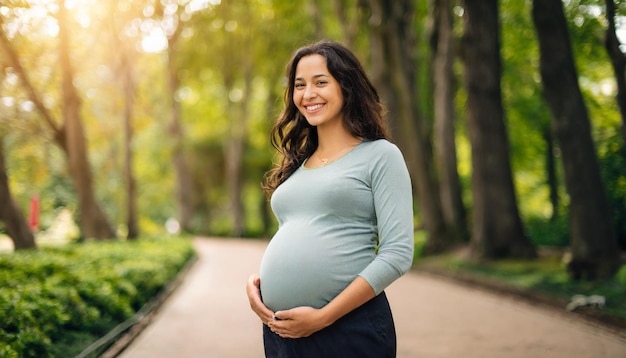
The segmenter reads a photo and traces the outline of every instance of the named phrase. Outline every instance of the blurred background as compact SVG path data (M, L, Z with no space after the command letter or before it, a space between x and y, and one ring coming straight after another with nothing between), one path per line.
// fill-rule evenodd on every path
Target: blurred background
M386 120L406 158L414 183L416 239L422 242L425 252L440 252L460 244L470 244L476 257L534 256L538 247L572 248L572 255L594 267L579 274L603 276L617 272L620 251L626 248L626 162L624 122L619 99L625 61L620 43L626 11L622 2L587 0L533 1L373 0L4 0L0 5L0 150L1 232L11 237L16 248L33 246L36 241L69 235L73 239L133 238L170 232L200 235L269 238L277 226L260 186L265 173L277 159L270 144L270 128L283 107L285 66L294 50L320 38L340 41L356 52L380 92L387 109ZM21 222L34 234L34 242L15 240ZM598 269L598 261L609 262Z

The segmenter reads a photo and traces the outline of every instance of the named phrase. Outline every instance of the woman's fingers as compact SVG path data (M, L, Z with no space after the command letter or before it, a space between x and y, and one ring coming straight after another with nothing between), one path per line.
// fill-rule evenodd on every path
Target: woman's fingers
M274 312L272 311L264 305L261 298L260 287L260 277L256 274L252 274L254 275L249 276L246 286L246 290L249 301L250 306L264 324L269 324L269 322L273 320Z

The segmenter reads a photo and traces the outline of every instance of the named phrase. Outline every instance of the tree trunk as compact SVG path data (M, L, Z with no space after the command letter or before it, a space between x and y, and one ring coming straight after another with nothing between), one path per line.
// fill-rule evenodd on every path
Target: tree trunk
M59 59L62 76L62 112L64 120L63 131L63 146L66 151L68 162L69 172L75 185L79 202L79 221L84 238L107 239L115 238L116 234L96 200L94 193L91 168L88 159L88 151L80 112L81 102L73 83L74 79L72 66L69 55L69 34L67 26L67 11L61 0L58 13L59 33Z
M7 233L13 242L15 250L24 249L31 249L36 248L36 243L33 234L28 225L27 221L19 207L12 197L9 186L7 171L5 162L2 133L0 133L0 219L4 224Z
M176 53L175 46L180 29L172 36L168 40L168 79L169 97L171 100L171 116L168 128L173 145L172 152L172 160L176 178L176 200L178 212L178 218L181 230L185 232L193 231L191 225L193 214L193 182L186 158L183 144L184 142L184 133L182 123L181 107L179 102L176 98L176 92L179 87L178 70L175 61Z
M616 272L620 264L618 245L611 221L611 215L601 177L591 132L591 126L580 89L562 3L558 0L533 1L532 15L536 30L540 48L540 69L546 100L552 112L552 130L562 155L566 188L570 198L569 215L571 242L573 256L567 267L572 277L590 279L610 277Z
M132 51L127 42L120 41L120 37L123 32L119 22L128 21L124 18L120 18L115 16L116 5L112 2L109 8L111 17L109 21L111 32L111 37L114 48L118 49L118 53L114 57L114 66L120 83L123 96L122 100L124 105L123 111L124 147L124 170L123 174L126 192L126 209L127 239L136 239L139 235L137 208L137 197L136 182L133 173L133 151L132 147L133 139L133 128L132 123L135 93L134 67L132 61Z
M462 198L462 192L457 167L458 163L457 159L455 137L455 96L456 88L453 67L455 59L452 6L450 0L436 0L434 8L436 19L434 41L435 47L433 51L435 55L433 63L434 91L434 140L437 166L440 179L440 192L442 211L446 224L454 234L456 240L465 242L468 237L466 221L466 213Z
M358 32L358 16L356 16L351 20L348 13L348 9L350 9L350 4L345 0L336 0L332 2L333 4L334 13L339 22L342 27L343 39L344 44L349 48L354 48Z
M252 89L253 73L252 62L245 58L245 56L237 56L245 61L241 66L243 70L241 74L243 78L242 93L242 98L235 100L230 100L228 106L231 120L229 130L228 143L226 143L226 167L227 183L229 191L231 213L233 222L233 235L240 238L245 232L245 212L243 200L243 155L245 147L247 125L246 120L249 116L250 105L249 96ZM224 80L227 89L235 89L233 77L225 77ZM249 43L246 38L244 43Z
M245 220L242 193L243 188L242 167L244 143L244 136L245 130L244 125L241 125L243 112L241 108L234 108L229 111L233 116L229 117L234 121L229 129L229 137L226 146L226 172L232 222L232 235L236 237L241 237L245 230ZM239 103L234 106L240 106L243 104Z
M462 42L465 72L464 81L467 93L467 116L469 137L472 149L472 183L473 205L471 248L473 258L532 257L536 255L534 248L524 234L517 204L509 158L508 140L504 120L501 93L501 70L498 7L498 0L465 0L464 5L464 34Z
M124 173L126 188L127 239L136 239L139 235L139 231L137 209L137 196L136 183L133 171L133 129L132 122L134 102L135 87L132 66L128 52L124 47L122 57L122 78L124 98L124 113L123 117L124 125ZM121 42L119 45L124 46Z
M229 196L231 217L232 221L232 236L239 237L243 235L245 228L245 221L242 194L243 184L242 167L245 133L245 115L246 99L243 98L235 103L229 100L227 112L230 118L228 135L225 145L226 179Z
M325 38L326 36L325 26L323 20L324 16L321 10L320 10L318 1L314 0L308 2L307 5L312 21L313 21L316 38L321 39Z
M372 58L372 79L380 91L388 111L388 119L394 138L404 154L419 204L419 213L423 221L423 226L429 234L424 253L434 253L443 251L451 245L451 239L443 218L438 184L432 162L432 149L427 128L419 110L416 83L416 71L414 25L415 12L412 1L406 0L389 2L385 0L369 0L369 6L372 13L370 18Z
M618 92L617 91L616 100L620 111L622 122L621 132L623 140L626 141L626 57L620 48L620 42L616 34L615 17L615 5L613 0L605 0L606 10L606 17L608 21L608 27L606 31L605 42L605 46L610 57L614 72L614 76L616 80Z
M547 182L549 190L549 196L552 209L552 214L549 221L555 222L559 217L559 208L560 204L559 195L559 185L557 177L557 165L555 155L555 150L553 137L548 128L544 131L543 136L547 146L545 156L546 154L546 170Z

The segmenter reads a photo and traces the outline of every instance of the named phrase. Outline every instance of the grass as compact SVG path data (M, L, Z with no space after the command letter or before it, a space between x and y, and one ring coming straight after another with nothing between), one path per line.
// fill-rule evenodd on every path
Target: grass
M605 297L606 303L604 308L595 308L587 307L577 310L581 314L592 317L608 324L626 328L626 264L612 279L597 281L576 281L569 278L561 259L562 255L554 252L542 253L538 259L530 260L508 259L476 263L468 258L466 249L448 254L417 258L414 269L433 272L496 290L517 294L531 300L539 300L564 310L574 295L599 295Z

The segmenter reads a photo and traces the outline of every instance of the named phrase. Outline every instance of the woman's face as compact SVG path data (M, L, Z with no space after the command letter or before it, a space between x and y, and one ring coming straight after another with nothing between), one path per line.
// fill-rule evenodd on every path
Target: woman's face
M342 106L343 108L343 97L340 84L337 81L328 71L326 58L322 55L315 54L302 57L296 66L294 85L293 100L298 109L307 120L310 125L320 127L341 124L343 119Z

